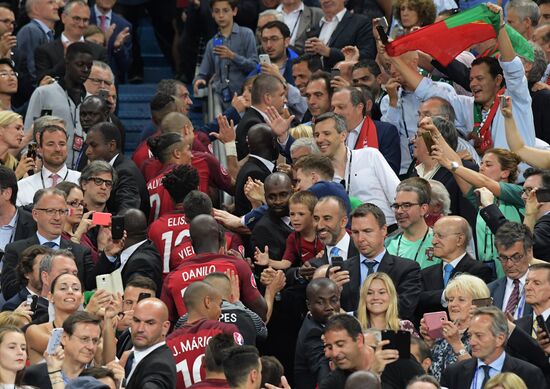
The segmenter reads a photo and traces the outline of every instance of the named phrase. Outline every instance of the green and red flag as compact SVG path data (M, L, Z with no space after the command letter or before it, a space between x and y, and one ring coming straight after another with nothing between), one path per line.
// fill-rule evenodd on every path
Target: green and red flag
M444 66L448 65L456 56L473 45L496 37L500 26L500 15L490 10L486 5L483 4L459 13L448 18L398 38L386 45L386 51L391 56L397 56L413 50L420 50L430 55ZM519 55L532 61L534 57L532 46L518 33L509 26L506 26L514 48Z

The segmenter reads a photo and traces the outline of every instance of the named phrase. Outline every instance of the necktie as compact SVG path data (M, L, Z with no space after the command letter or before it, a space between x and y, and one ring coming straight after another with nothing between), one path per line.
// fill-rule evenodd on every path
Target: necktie
M54 32L51 30L49 30L46 34L49 42L53 41L54 37Z
M57 243L50 241L43 243L42 245L49 248L54 249L58 246Z
M532 331L531 335L536 341L537 337L537 333L538 327L539 329L538 323L536 319L533 319Z
M513 282L513 289L505 309L505 313L509 313L513 316L517 308L517 306L519 302L519 279L514 279Z
M100 23L100 25L99 26L102 31L105 31L106 29L106 18L108 18L104 15L99 15Z
M451 264L446 264L444 267L444 286L446 287L450 278L452 272L454 268L453 267Z
M487 382L490 378L490 375L489 375L491 367L487 365L482 365L481 368L483 369L484 373L484 377L482 383L481 388L484 388Z
M338 247L336 247L336 246L332 248L330 252L331 260L334 257L339 256L340 251Z
M51 174L50 177L52 181L52 187L54 187L59 183L59 179L62 178L57 174Z
M131 351L128 357L125 367L125 376L127 380L130 375L130 374L132 371L132 367L134 360L134 353L135 352Z
M367 274L367 278L370 274L374 273L374 268L377 264L377 262L375 261L366 261L366 260L362 262L367 266L368 269Z

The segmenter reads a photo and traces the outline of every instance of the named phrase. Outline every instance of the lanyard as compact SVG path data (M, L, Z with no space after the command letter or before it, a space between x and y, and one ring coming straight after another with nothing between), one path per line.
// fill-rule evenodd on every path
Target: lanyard
M429 227L428 227L424 235L420 244L417 249L416 253L414 257L414 261L417 262L417 258L420 250L429 232ZM403 237L403 233L401 233L398 240L398 243L396 256L399 256L401 241Z
M406 122L404 106L404 100L403 91L401 94L401 114L406 137L407 141L407 147L408 147L411 158L413 158L414 150L413 146L411 142Z
M300 10L297 18L291 31L290 35L291 39L294 34L296 28L301 18L303 11L304 10Z
M353 153L350 149L346 147L346 150L349 151L350 156L349 159L349 163L347 167L348 169L347 179L344 184L346 192L346 193L349 197L350 188L351 184L350 179L351 181L351 173L352 167Z
M40 176L43 190L44 189L46 189L43 175L43 171L41 169L40 174ZM62 181L59 182L66 181L67 177L68 177L69 169L67 169L67 171Z

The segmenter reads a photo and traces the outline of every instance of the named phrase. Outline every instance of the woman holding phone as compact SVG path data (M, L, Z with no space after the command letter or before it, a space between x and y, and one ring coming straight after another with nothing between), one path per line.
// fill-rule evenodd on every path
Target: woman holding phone
M425 341L432 350L432 365L429 372L439 380L443 372L447 366L457 361L471 358L471 347L467 330L470 324L470 312L474 299L482 299L490 297L490 293L488 288L484 281L477 277L467 274L460 274L452 279L447 285L443 293L444 297L448 303L449 320L442 320L442 331L443 337L438 339L432 339L428 334L429 330L431 332L436 328L428 328L425 317L421 321L420 332Z
M25 337L23 333L19 328L12 326L0 327L0 387L5 388L30 388L25 386L20 386L23 370L25 367L27 359L27 349Z
M369 275L364 281L360 291L360 296L357 313L357 317L362 326L363 330L370 329L384 330L388 329L396 331L401 330L408 331L414 336L418 336L413 324L408 320L401 320L398 315L397 293L393 281L386 273L376 272Z

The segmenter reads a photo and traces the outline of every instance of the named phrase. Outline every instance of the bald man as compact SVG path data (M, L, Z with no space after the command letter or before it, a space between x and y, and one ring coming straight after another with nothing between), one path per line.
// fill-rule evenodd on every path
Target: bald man
M195 281L188 286L183 295L183 299L188 311L188 321L168 336L166 342L172 352L174 360L183 373L177 377L177 389L183 389L200 382L205 379L205 369L201 366L206 347L211 337L224 333L232 336L236 343L242 345L243 338L235 324L224 323L219 321L221 312L222 296L213 286L203 281Z
M134 349L129 355L125 367L127 384L126 389L173 389L176 385L176 365L172 357L172 353L164 341L169 330L168 311L165 305L161 300L154 298L149 298L141 301L135 306L131 326L131 333Z
M467 221L459 216L445 216L438 220L433 227L433 238L434 256L441 258L442 263L427 267L421 271L424 289L420 296L417 312L420 316L424 313L444 310L447 304L444 299L443 292L449 280L459 273L468 273L482 279L488 284L492 279L492 272L490 268L479 261L473 259L466 251L468 243L472 238L472 233Z
M187 306L181 297L189 286L196 281L201 281L209 274L215 272L225 273L229 269L239 276L240 297L245 305L264 319L267 311L267 307L264 299L258 290L249 265L241 259L233 256L226 255L224 230L211 215L203 214L194 217L190 224L189 232L193 249L197 255L191 257L182 262L180 266L166 276L163 284L161 298L167 305L169 310L169 320L174 324L180 316L187 312Z
M345 388L343 389L361 389L365 388L374 389L381 389L381 383L379 377L375 374L371 372L367 371L357 371L350 375L346 381Z

